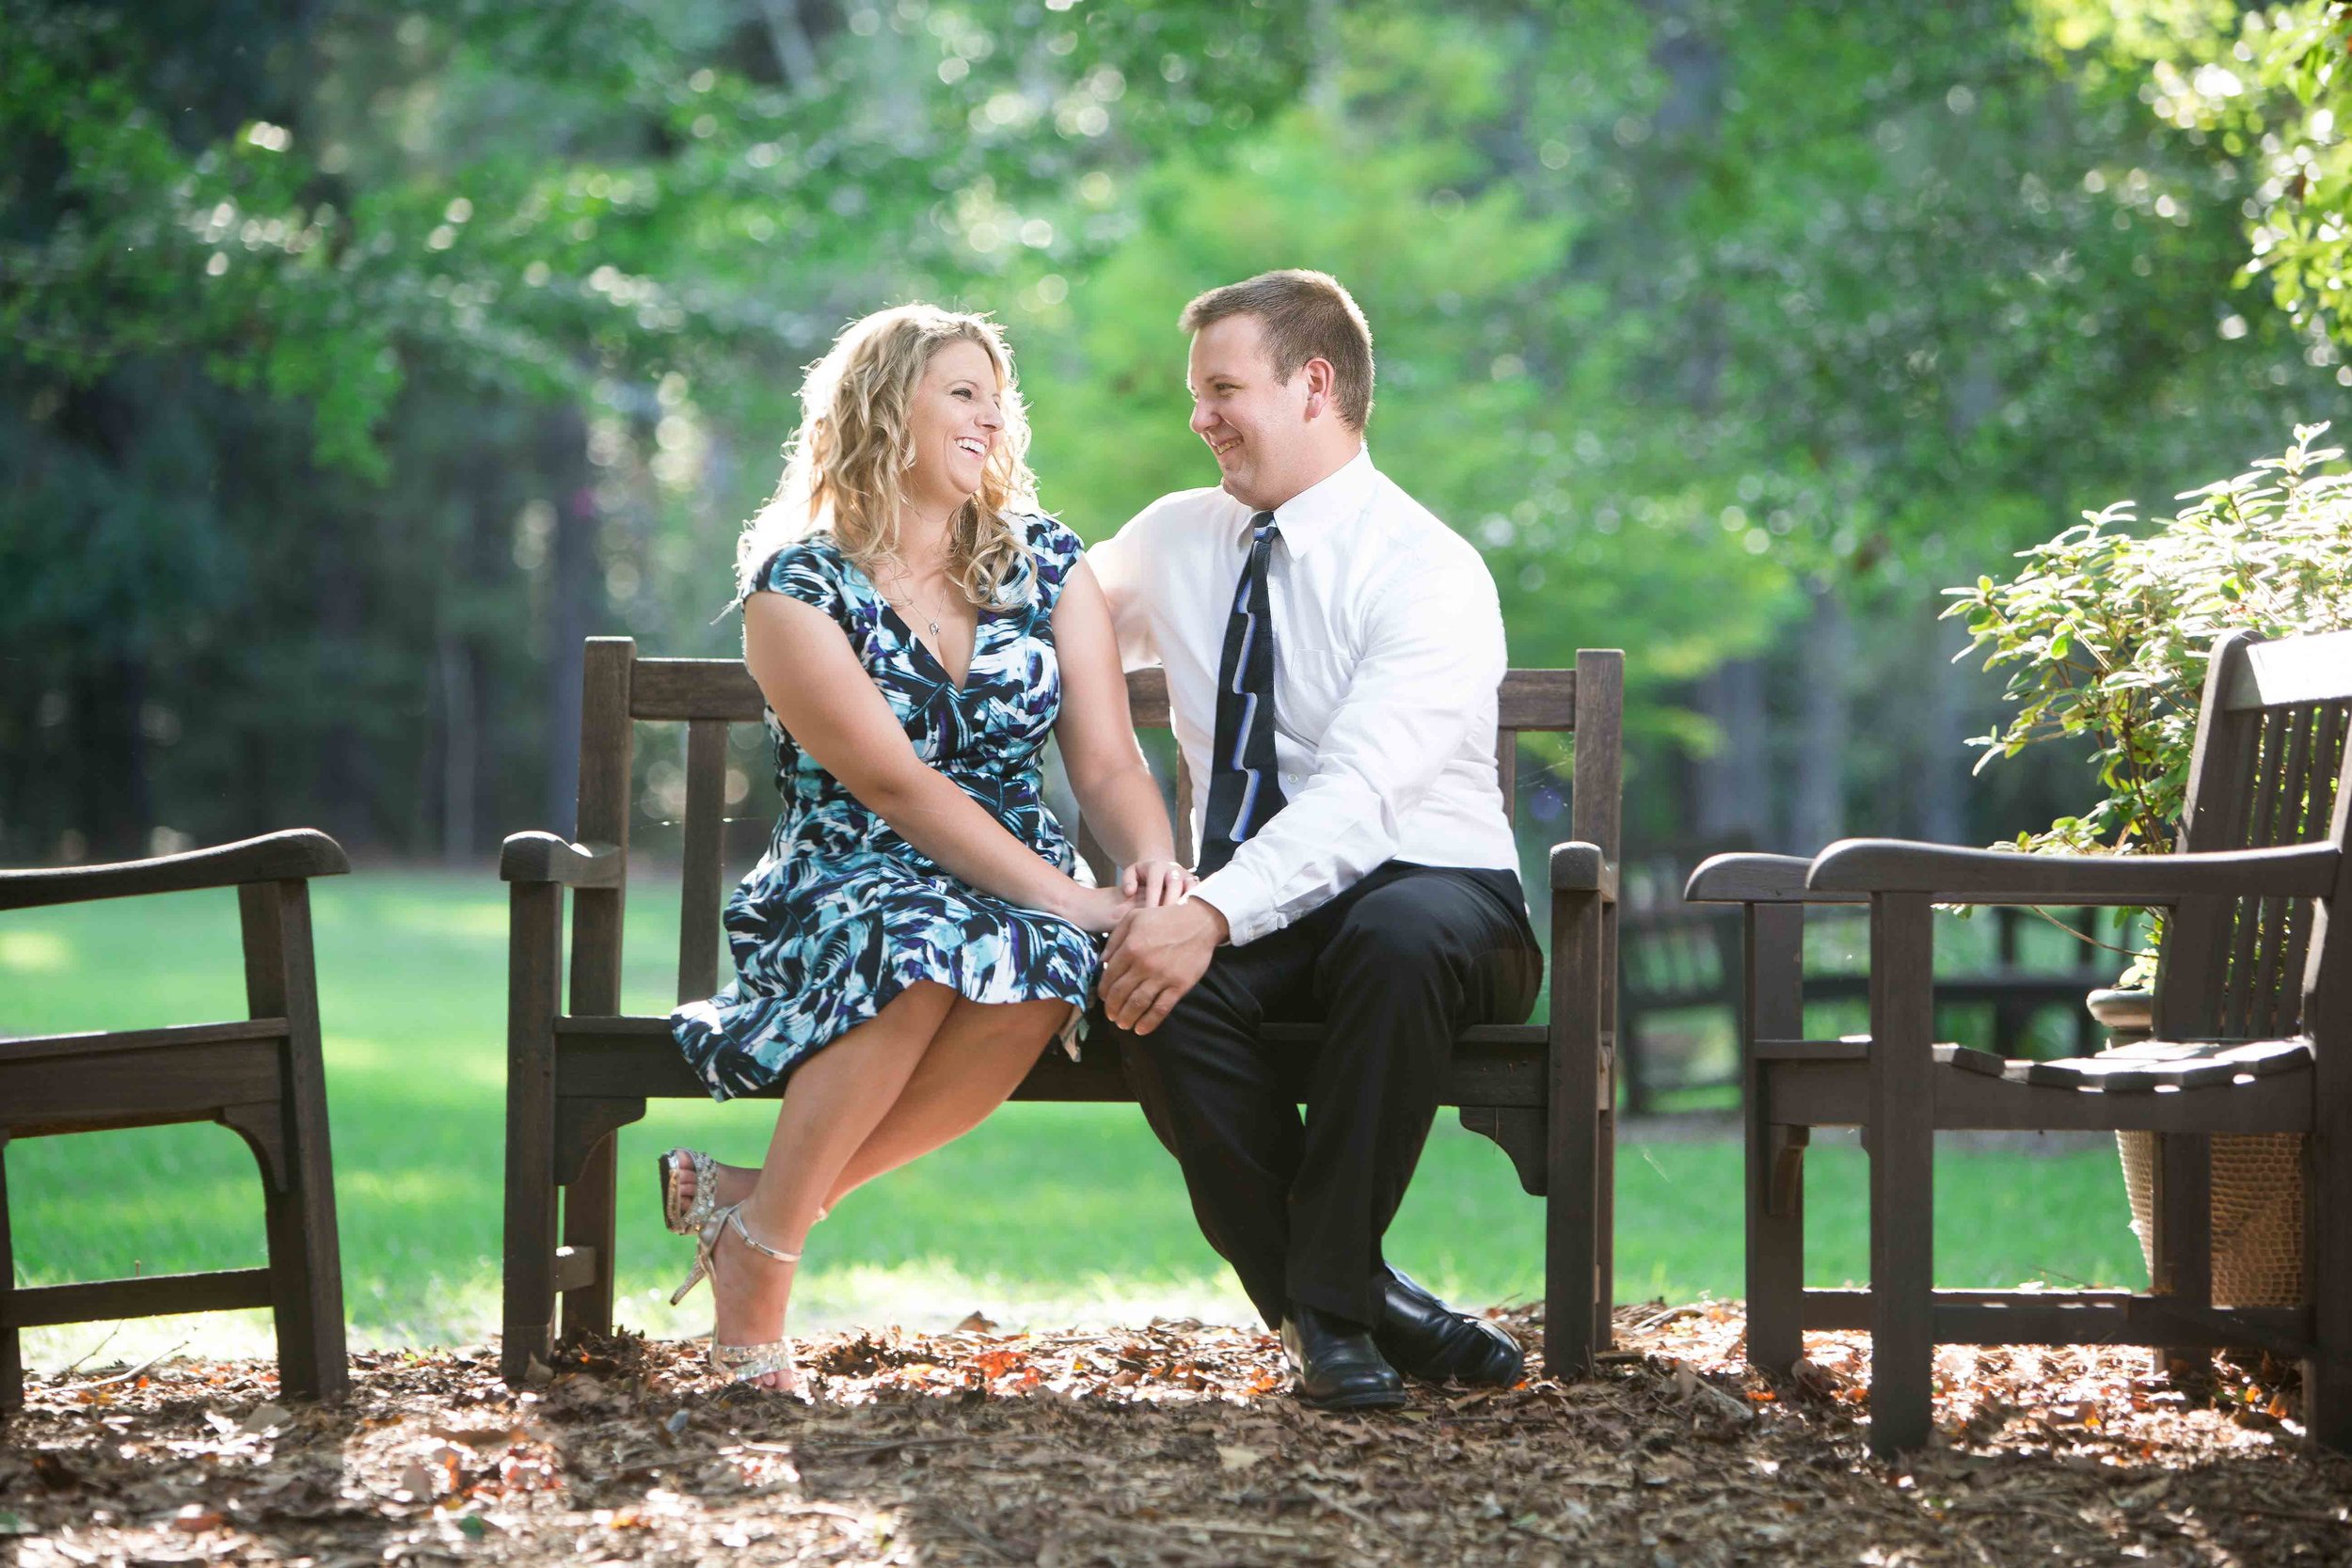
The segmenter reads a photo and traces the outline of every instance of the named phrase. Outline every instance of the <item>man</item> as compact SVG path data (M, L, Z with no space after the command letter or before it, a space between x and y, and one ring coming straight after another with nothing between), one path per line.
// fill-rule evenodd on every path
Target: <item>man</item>
M1497 594L1480 556L1374 467L1363 439L1375 379L1370 328L1346 290L1324 273L1282 270L1203 293L1185 308L1193 428L1216 455L1220 485L1162 498L1089 558L1111 602L1128 665L1165 664L1178 738L1195 791L1200 883L1187 902L1128 914L1110 940L1101 994L1150 1122L1182 1164L1200 1225L1286 1346L1303 1400L1325 1408L1358 1409L1403 1402L1401 1375L1508 1386L1523 1370L1523 1353L1501 1327L1454 1311L1386 1264L1380 1247L1432 1124L1458 1031L1471 1024L1525 1020L1541 976L1495 765L1496 689L1507 663ZM1320 1047L1263 1045L1260 1023L1323 1021Z

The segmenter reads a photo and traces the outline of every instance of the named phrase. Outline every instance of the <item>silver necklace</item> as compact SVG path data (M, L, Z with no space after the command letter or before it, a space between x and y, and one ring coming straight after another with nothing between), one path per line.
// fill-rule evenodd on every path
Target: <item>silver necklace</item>
M934 644L943 644L944 639L941 624L935 619L931 618L928 610L919 604L910 588L906 601L894 600L883 594L884 602L902 611L912 610L922 618Z

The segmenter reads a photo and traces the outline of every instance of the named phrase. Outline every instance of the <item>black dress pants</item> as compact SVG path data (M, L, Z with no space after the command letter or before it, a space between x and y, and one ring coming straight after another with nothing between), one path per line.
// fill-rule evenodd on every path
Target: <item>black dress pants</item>
M1270 1326L1278 1326L1294 1300L1367 1325L1376 1321L1384 1235L1401 1202L1440 1101L1457 1032L1472 1024L1524 1022L1540 987L1541 961L1516 872L1424 866L1392 860L1294 924L1244 946L1219 947L1207 973L1150 1036L1136 1037L1098 1022L1098 1039L1117 1038L1147 1120L1182 1165L1199 1224ZM1258 1037L1262 1022L1323 1022L1319 1046L1270 1046Z

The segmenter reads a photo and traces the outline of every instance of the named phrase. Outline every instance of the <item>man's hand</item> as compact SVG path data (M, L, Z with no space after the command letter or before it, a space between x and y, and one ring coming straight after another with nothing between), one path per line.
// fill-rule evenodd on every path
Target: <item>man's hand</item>
M1150 1035L1207 970L1216 947L1229 935L1227 919L1213 904L1191 897L1175 905L1133 909L1120 919L1106 946L1102 993L1105 1016L1113 1024L1137 1035Z

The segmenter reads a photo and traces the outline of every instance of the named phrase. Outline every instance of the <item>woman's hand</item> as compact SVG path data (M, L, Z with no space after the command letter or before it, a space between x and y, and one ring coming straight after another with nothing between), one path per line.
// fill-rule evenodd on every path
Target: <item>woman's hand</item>
M1174 860L1158 859L1135 862L1122 869L1119 887L1124 896L1142 909L1181 902L1199 883L1200 879Z
M1130 895L1118 887L1091 888L1073 885L1063 908L1056 912L1086 931L1098 934L1109 932L1134 903Z

